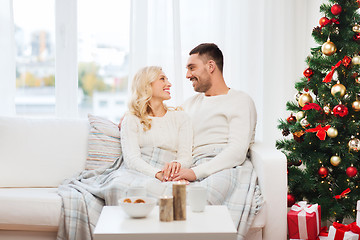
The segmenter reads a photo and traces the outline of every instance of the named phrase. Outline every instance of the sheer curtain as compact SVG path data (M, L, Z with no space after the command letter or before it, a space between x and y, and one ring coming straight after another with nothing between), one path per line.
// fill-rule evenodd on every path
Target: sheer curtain
M15 114L15 90L16 86L15 81L16 77L15 62L15 49L14 30L14 26L12 6L12 0L0 0L0 114L10 116Z
M282 136L276 127L278 118L290 115L285 110L286 101L292 99L295 93L294 84L301 76L306 66L304 61L314 43L311 37L312 27L317 26L320 16L319 7L323 0L261 0L257 1L243 0L132 0L130 36L130 79L139 68L148 65L161 65L173 84L173 98L169 105L179 105L186 99L195 94L189 81L185 77L186 71L185 67L189 51L198 44L205 42L214 42L222 49L225 58L224 77L230 87L247 92L255 100L258 115L257 139L273 145L275 140ZM57 21L56 27L57 61L56 79L57 85L56 102L58 116L73 117L77 116L76 90L77 86L76 51L76 1L65 1L57 0L55 9ZM0 115L11 115L15 114L15 55L14 28L12 12L12 0L0 0ZM69 18L65 17L68 9L72 9Z
M305 67L304 61L312 43L310 40L312 28L318 24L319 7L322 1L304 0L261 0L257 1L247 0L236 1L232 0L172 0L132 0L131 51L131 76L142 66L155 64L163 67L173 85L172 92L175 97L168 105L179 105L187 98L195 94L190 83L185 77L186 71L185 67L189 51L194 47L203 42L212 42L217 44L224 53L224 74L225 80L230 87L247 92L255 101L258 113L257 140L274 145L276 139L280 138L281 134L277 129L277 120L281 117L286 117L285 104L287 100L291 100L295 94L294 83L300 78Z

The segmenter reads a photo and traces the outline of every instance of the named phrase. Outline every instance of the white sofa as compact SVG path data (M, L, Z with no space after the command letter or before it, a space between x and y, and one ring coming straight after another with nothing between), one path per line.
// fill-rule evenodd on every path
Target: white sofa
M87 156L89 127L88 120L50 119L33 119L0 117L0 240L24 239L56 239L56 233L60 217L61 199L57 194L57 186L66 178L73 176L84 169ZM286 160L283 154L270 147L257 143L251 149L252 160L258 174L260 186L266 202L265 207L255 219L254 223L246 239L285 240L286 236L287 189Z

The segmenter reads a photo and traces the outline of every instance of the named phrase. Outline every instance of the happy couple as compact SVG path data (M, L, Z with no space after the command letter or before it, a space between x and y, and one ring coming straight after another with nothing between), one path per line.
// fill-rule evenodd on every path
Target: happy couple
M57 239L92 239L92 234L104 205L117 205L120 198L125 197L128 189L135 186L144 186L149 196L158 197L171 191L171 181L184 180L197 183L207 189L207 204L227 206L238 231L238 239L243 239L263 203L263 199L257 181L257 176L247 154L250 146L254 141L256 118L255 106L251 98L243 92L228 88L223 78L223 56L221 50L214 44L204 42L190 51L186 76L192 83L194 90L199 93L188 100L182 105L183 111L167 107L162 101L170 99L171 84L160 67L146 67L138 71L133 80L129 111L125 116L121 124L121 136L122 154L110 168L87 171L59 186L58 191L63 200L62 210Z

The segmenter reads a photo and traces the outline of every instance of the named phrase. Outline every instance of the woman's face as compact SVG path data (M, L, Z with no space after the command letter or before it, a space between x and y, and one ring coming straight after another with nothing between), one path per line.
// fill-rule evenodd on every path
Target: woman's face
M158 99L162 101L167 100L168 100L171 98L170 94L170 90L171 84L166 76L162 71L161 73L157 79L151 83L152 91L152 99Z

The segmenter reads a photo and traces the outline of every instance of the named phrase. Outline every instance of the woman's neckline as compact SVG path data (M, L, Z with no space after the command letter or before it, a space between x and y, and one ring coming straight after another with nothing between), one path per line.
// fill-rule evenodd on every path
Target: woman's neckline
M162 116L153 116L149 115L150 118L161 118L165 117L168 113L170 111L166 110L164 111L166 111L164 115Z

